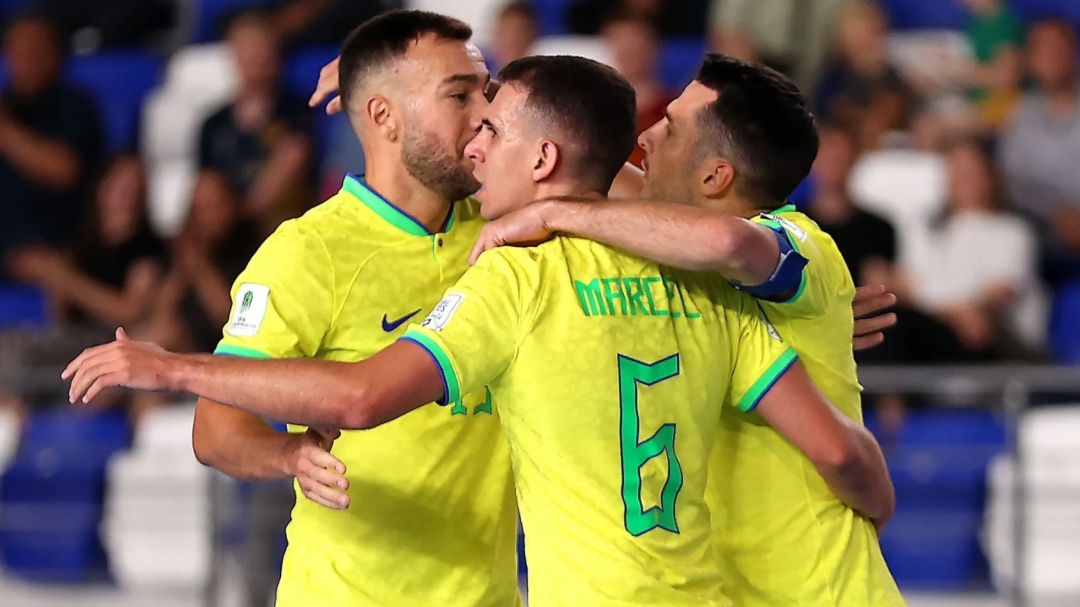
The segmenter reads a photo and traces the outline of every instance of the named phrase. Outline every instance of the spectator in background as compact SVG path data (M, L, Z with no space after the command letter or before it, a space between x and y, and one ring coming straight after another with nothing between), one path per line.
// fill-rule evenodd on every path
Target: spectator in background
M44 289L57 309L60 318L78 324L91 324L103 330L106 341L115 326L125 325L131 327L144 319L160 287L164 272L164 247L152 231L147 218L145 174L140 160L134 156L123 156L114 160L102 179L97 191L95 207L83 236L76 244L73 256L43 247L24 252L20 278Z
M911 91L899 74L889 63L886 46L887 23L885 15L877 5L861 0L847 6L841 15L837 34L839 55L819 88L815 105L819 114L832 121L840 123L857 134L860 147L868 150L880 147L884 135L906 125L911 103Z
M929 244L933 252L920 267L908 268L913 295L918 304L950 326L962 345L973 358L1029 359L1044 347L1047 318L1045 299L1038 278L1038 249L1036 235L1028 223L1002 211L1001 191L994 178L991 162L985 151L971 142L957 145L948 152L949 190L946 210L931 232Z
M1077 34L1070 25L1062 21L1042 21L1031 28L1028 40L1028 62L1037 90L1025 96L1003 136L1000 151L1011 202L1015 207L1036 219L1045 234L1044 243L1049 260L1049 279L1054 282L1080 279L1080 171L1076 168L1080 155L1080 92L1077 88Z
M130 47L151 43L175 25L178 7L175 0L43 0L41 7L58 26L63 40L70 45L73 51L90 52L99 48Z
M226 177L220 173L210 173L200 177L185 226L173 243L172 252L173 263L160 297L154 306L155 314L144 333L152 336L147 339L179 351L212 352L221 337L221 327L227 323L232 300L230 294L231 286L262 241L254 223L243 218L237 199L230 195Z
M854 134L838 125L821 122L819 126L820 148L812 170L815 192L807 212L835 241L857 285L883 283L897 294L901 302L895 310L903 329L890 334L885 344L871 352L860 352L858 356L868 362L917 364L932 362L953 362L966 359L958 340L943 323L917 310L913 305L910 291L897 268L897 238L895 228L889 222L854 205L847 192L847 184L859 150Z
M279 44L269 17L262 12L248 12L237 17L228 30L227 41L235 62L239 83L235 100L207 119L201 130L198 161L200 172L195 193L238 200L241 213L257 222L263 234L269 234L282 220L297 216L310 205L312 114L306 103L289 95L279 87L281 61ZM223 175L225 179L210 178L215 173ZM223 187L224 191L211 191L215 187Z
M583 35L598 35L608 21L617 15L643 20L650 22L662 38L685 37L701 37L705 35L709 0L579 0L570 6L566 19L572 33Z
M84 93L63 83L59 77L63 53L53 25L38 14L26 14L10 24L4 36L3 53L10 81L0 97L0 254L7 264L18 263L16 251L25 246L40 245L61 249L72 245L83 222L87 186L94 177L103 145L99 116L91 99Z
M819 151L812 170L814 189L808 213L835 241L857 285L870 284L867 276L879 273L874 266L892 265L897 258L896 235L893 226L884 219L855 207L847 192L849 178L858 153L855 140L851 134L839 126L822 123L818 125L820 141Z
M613 67L630 82L636 91L638 109L637 122L639 133L647 129L664 117L667 105L676 97L658 78L658 65L660 40L656 31L649 22L636 17L621 15L608 20L603 29L603 35L612 53ZM639 167L644 156L644 149L637 145L629 161Z
M967 86L967 96L977 109L981 122L996 131L1004 126L1020 98L1019 86L1022 67L1021 53L1024 42L1024 25L1018 16L1000 0L964 0L973 18L967 30L967 37L974 56L974 61L964 61L958 68L961 84Z
M386 10L381 0L288 0L273 12L271 19L272 27L286 48L326 44L339 45L352 29Z
M748 61L763 63L789 76L806 96L812 98L825 67L829 52L833 45L835 27L840 11L855 0L714 0L712 4L709 35L712 48L718 52Z
M139 336L142 325L150 316L163 283L165 272L164 247L151 230L147 219L145 175L140 160L132 155L113 160L97 188L94 210L72 255L45 248L29 250L20 266L19 278L43 289L54 304L57 322L51 331L8 333L0 337L0 356L5 362L0 383L8 393L16 392L17 379L34 369L59 367L85 347L111 340L115 327L123 325ZM44 406L64 401L62 384L51 391L23 391L23 405Z
M490 72L495 75L508 63L527 56L538 35L538 27L536 15L530 4L524 1L517 1L506 5L500 10L495 22L493 40L490 50L486 55Z

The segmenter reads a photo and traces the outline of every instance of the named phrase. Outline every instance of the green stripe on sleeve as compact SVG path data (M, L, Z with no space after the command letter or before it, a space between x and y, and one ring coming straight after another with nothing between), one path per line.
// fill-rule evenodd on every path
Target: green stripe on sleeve
M268 359L273 357L261 351L254 349L222 343L218 345L214 352L215 355L221 355L260 359Z
M428 351L440 368L444 384L444 400L438 404L447 404L456 402L461 398L459 381L450 359L441 346L425 334L415 330L409 330L398 340L406 340L415 343Z
M736 406L741 412L751 412L763 397L783 374L797 361L798 357L794 350L789 347L784 353L779 356L751 387Z

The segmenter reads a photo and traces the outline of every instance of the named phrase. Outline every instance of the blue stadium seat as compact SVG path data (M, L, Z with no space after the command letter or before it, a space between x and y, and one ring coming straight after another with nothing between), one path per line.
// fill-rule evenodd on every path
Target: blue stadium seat
M980 548L978 536L982 523L981 513L943 513L931 511L916 511L898 508L896 515L885 528L880 541L882 551L894 577L902 588L929 591L960 591L987 580L987 564Z
M42 326L48 322L48 306L44 295L40 290L28 287L10 286L0 286L0 329L27 325Z
M278 0L197 0L192 31L192 42L199 43L211 42L220 38L219 28L222 20L231 14L248 8L272 5L278 2Z
M158 85L162 77L163 63L161 58L153 54L136 51L113 51L73 58L67 65L67 76L71 82L84 88L94 96L101 116L107 152L134 151L137 141L142 104L147 94Z
M897 496L896 517L882 537L882 550L898 582L904 587L924 589L960 589L975 581L986 581L988 575L984 557L979 549L978 536L986 500L986 471L990 461L1005 449L1005 429L999 415L980 409L935 409L911 412L895 444L886 453ZM868 427L872 427L872 419L868 418Z
M310 96L316 86L321 68L337 56L339 48L327 46L303 49L292 53L286 60L283 72L283 85L286 90L305 102ZM316 165L321 162L332 139L330 130L339 126L340 122L326 115L323 106L312 110L315 114L315 131L314 152Z
M1060 286L1055 294L1050 334L1051 350L1056 361L1065 364L1080 364L1080 283L1075 283Z
M13 463L0 479L0 553L7 571L28 579L77 582L97 579L106 572L105 554L97 533L104 498L105 466L111 455L130 446L131 431L125 415L116 412L89 414L63 408L32 416Z
M659 64L661 78L666 86L675 93L681 92L683 88L692 81L701 65L703 56L706 50L706 43L703 39L693 38L677 39L665 41L661 49Z
M1069 20L1076 24L1080 25L1080 3L1075 0L1010 0L1009 4L1024 19L1030 21L1048 17L1061 17Z
M326 46L301 49L289 55L286 59L283 71L283 86L291 93L299 98L307 100L313 92L318 81L320 69L338 55L338 48L333 46Z
M967 11L959 0L882 0L881 4L887 13L892 27L896 29L961 29L967 26L969 19Z
M532 0L532 4L536 12L540 27L540 32L542 36L562 35L568 33L568 28L566 24L566 13L569 8L577 0Z

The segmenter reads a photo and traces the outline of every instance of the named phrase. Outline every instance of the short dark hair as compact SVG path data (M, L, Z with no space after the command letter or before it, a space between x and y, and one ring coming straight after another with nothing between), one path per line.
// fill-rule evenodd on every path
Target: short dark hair
M472 29L465 23L454 18L426 11L411 10L390 11L371 19L353 30L346 39L340 51L339 72L339 87L342 100L347 106L352 94L360 88L373 73L404 57L412 43L429 34L448 40L466 42L472 37Z
M812 115L803 96L792 82L774 70L715 53L707 53L695 81L719 93L718 98L699 113L698 120L701 132L698 154L717 155L729 161L736 169L740 196L763 208L777 207L808 175L817 153L819 142Z
M635 91L626 79L610 67L586 58L571 56L533 56L513 61L500 71L499 78L504 86L518 84L528 89L527 108L536 114L549 126L572 138L565 142L570 157L565 160L573 178L592 190L606 194L616 176L635 148L637 107Z

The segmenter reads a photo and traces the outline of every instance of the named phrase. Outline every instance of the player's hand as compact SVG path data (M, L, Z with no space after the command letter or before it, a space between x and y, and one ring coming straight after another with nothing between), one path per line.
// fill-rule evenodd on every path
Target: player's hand
M487 224L483 227L470 255L469 262L472 266L484 251L498 247L509 245L515 246L531 246L550 240L554 233L544 218L548 202L536 202L508 214Z
M328 115L336 114L342 110L342 102L340 96L335 96L339 91L339 56L321 69L317 86L309 101L309 107L315 107L330 99L325 110Z
M880 314L884 310L896 304L897 299L895 294L888 292L885 286L881 284L865 285L857 289L852 305L855 321L854 325L853 348L856 351L872 348L882 343L885 338L882 331L896 324L897 318L894 313Z
M299 436L294 449L289 456L290 472L298 481L303 493L309 500L326 507L338 510L348 509L350 499L346 492L349 484L345 476L346 468L344 464L330 453L333 443L341 435L339 430L322 430L311 429Z
M71 381L68 400L73 404L80 400L87 404L105 388L119 386L142 390L168 390L171 386L171 373L176 355L166 351L155 344L130 340L122 328L117 328L115 342L86 349L68 365L61 375L62 379Z

